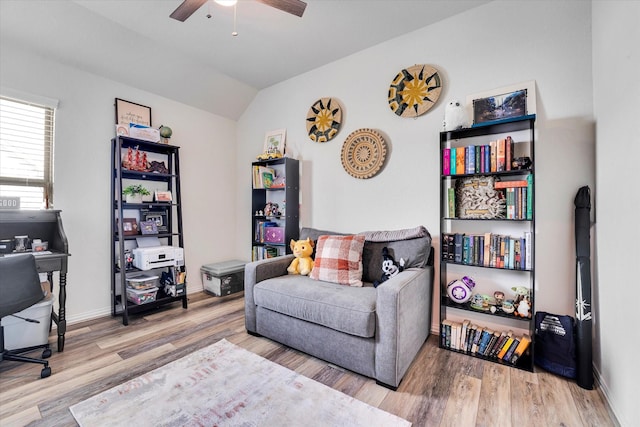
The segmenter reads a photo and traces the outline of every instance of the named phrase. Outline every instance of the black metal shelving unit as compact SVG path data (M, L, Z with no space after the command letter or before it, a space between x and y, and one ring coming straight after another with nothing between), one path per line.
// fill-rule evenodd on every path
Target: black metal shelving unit
M126 252L136 246L136 239L142 237L157 237L162 245L177 246L184 249L180 179L179 146L151 142L122 136L112 139L111 163L112 167L111 204L111 263L112 269L111 286L112 316L122 316L123 325L128 325L130 315L156 309L167 304L181 302L183 308L187 308L186 280L181 295L176 296L168 295L160 285L155 300L141 304L136 304L127 299L127 277L137 274L146 273L160 276L163 271L172 272L174 276L187 271L185 265L166 266L144 271L133 267L123 269L119 266L127 266L125 258ZM158 202L128 203L123 200L122 192L125 187L124 181L138 184L151 183L172 194L172 202ZM163 229L156 234L148 235L125 235L123 227L125 222L118 220L131 216L139 222L144 219L141 214L146 210L156 213L162 213L164 220ZM123 167L123 159L130 148L139 150L165 164L168 173L129 170Z

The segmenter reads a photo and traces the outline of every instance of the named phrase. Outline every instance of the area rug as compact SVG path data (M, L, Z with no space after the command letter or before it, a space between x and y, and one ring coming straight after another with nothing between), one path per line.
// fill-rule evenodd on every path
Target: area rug
M71 412L81 427L106 426L274 426L411 426L409 422L351 397L243 349L223 339L219 342L101 393L70 407Z

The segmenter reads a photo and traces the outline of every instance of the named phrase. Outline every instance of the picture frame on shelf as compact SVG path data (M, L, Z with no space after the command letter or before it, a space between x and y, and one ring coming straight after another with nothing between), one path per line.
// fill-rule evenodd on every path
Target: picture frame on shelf
M278 129L266 133L264 142L263 153L271 153L280 152L283 157L285 153L286 141L286 129Z
M143 105L124 100L119 98L115 98L115 104L116 124L129 125L127 124L132 123L152 127L151 116L151 108Z
M140 230L142 235L147 235L158 234L158 230L155 221L151 220L146 220L148 221L141 221L140 224Z
M156 225L158 233L168 233L168 215L166 210L145 209L141 209L140 212L141 218L144 218L144 221L153 221Z
M536 114L536 96L535 81L531 80L483 92L472 94L467 97L467 104L472 105L473 117L473 126L485 125L526 116Z
M134 218L124 218L122 223L123 235L128 236L133 235L137 235L139 230L137 222L138 221Z
M166 191L156 190L155 193L155 201L158 202L171 202L172 200L172 194L170 191Z

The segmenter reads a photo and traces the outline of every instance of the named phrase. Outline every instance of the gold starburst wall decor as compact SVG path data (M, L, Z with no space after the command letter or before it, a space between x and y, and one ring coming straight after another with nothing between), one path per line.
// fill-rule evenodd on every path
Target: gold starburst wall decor
M411 67L401 70L393 80L389 88L388 95L389 106L394 113L402 117L416 117L425 113L436 104L442 89L442 81L438 72L434 67L424 64L418 64Z
M326 142L334 138L338 132L340 128L342 120L342 110L338 101L334 98L321 98L312 105L308 112L306 120L306 125L309 138L313 141L321 143Z

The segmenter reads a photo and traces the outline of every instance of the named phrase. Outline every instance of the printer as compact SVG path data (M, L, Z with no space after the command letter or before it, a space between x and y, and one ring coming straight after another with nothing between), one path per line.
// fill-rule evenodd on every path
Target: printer
M141 270L149 270L154 268L183 266L184 264L184 257L183 248L172 246L153 246L149 247L140 247L133 249L133 266Z

